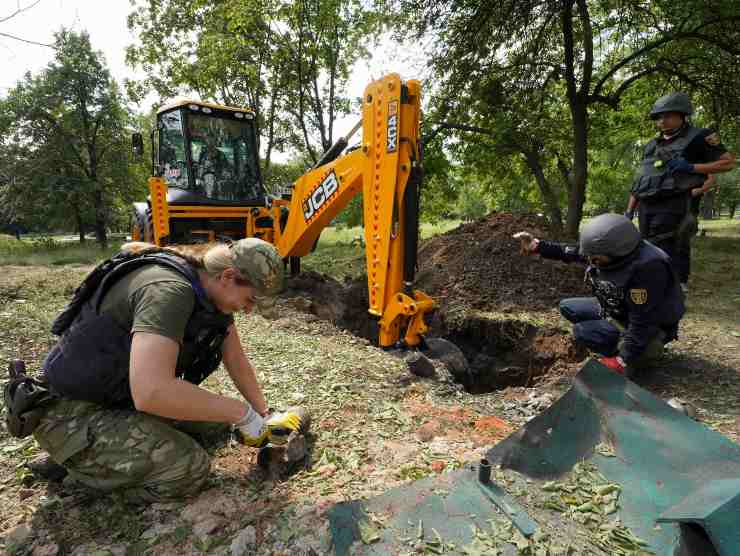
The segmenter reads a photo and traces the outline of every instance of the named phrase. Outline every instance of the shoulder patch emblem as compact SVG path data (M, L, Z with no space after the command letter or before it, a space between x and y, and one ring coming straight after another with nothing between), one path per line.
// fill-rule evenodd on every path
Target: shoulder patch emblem
M646 289L630 289L629 292L631 300L638 305L646 304L648 296Z
M721 141L720 140L719 134L717 132L713 132L705 137L705 141L710 145L714 146L719 145Z

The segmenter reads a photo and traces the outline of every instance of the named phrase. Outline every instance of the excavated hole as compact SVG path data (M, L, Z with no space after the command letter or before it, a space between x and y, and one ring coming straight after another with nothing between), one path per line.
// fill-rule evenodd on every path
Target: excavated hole
M513 386L531 386L535 380L548 373L556 362L572 363L577 361L586 354L576 348L569 335L516 320L492 320L474 317L469 317L457 326L448 328L443 337L458 346L468 360L468 371L464 374L459 373L454 376L470 393L485 393Z
M430 338L441 337L455 344L466 358L467 366L460 364L459 354L451 353L443 346L441 355L433 349L426 354L431 358L443 361L454 377L470 393L480 394L513 386L530 386L559 362L570 363L578 361L585 356L585 352L577 350L569 335L560 331L543 328L518 320L497 320L469 317L458 324L450 324L442 310L436 313L431 325ZM372 342L377 343L377 320L368 314L367 285L364 278L340 282L328 276L309 271L289 279L286 290L281 297L298 310L313 314Z

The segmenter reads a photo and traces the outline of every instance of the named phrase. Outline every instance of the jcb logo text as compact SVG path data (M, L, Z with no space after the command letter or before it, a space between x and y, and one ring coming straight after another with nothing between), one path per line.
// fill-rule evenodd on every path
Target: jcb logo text
M303 207L304 217L307 222L315 216L318 211L322 208L338 189L339 183L333 170L323 181L316 186L303 203Z

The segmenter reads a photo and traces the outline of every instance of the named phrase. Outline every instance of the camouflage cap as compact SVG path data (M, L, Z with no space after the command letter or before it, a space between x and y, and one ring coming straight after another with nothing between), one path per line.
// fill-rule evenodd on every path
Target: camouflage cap
M283 262L277 250L272 244L257 238L247 238L235 242L230 246L232 254L234 267L256 288L259 296L272 296L281 291L283 283Z

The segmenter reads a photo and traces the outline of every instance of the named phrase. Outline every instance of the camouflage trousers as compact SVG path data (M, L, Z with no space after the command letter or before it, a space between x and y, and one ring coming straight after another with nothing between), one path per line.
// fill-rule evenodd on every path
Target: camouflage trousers
M120 491L128 501L143 502L177 499L198 492L209 474L210 458L206 451L190 434L216 434L225 432L229 426L221 423L184 422L174 421L131 410L108 409L90 402L61 399L51 403L34 433L36 440L54 461L65 466L70 478L89 487L105 491Z

